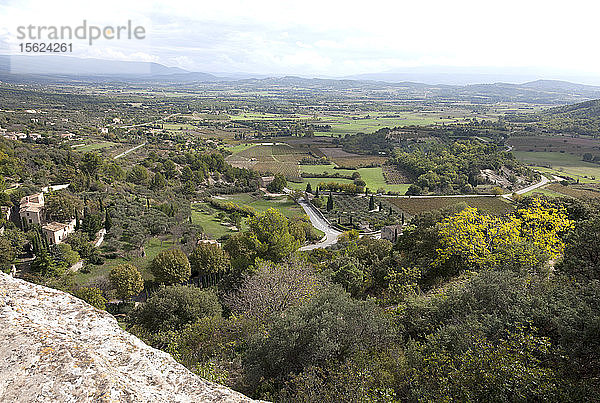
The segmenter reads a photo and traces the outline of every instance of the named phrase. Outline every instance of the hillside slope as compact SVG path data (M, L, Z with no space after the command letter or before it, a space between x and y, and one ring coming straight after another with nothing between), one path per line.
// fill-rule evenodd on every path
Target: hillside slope
M248 398L222 386L201 379L176 362L171 356L148 346L119 327L115 318L68 294L13 278L0 272L0 380L0 402L110 401L131 402L231 402L252 401Z

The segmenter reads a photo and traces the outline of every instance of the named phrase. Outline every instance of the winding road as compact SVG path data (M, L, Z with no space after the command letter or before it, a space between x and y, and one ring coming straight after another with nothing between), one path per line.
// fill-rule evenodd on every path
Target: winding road
M299 249L303 251L320 248L325 248L336 243L337 242L337 238L342 232L339 231L333 228L329 222L322 217L322 215L317 212L315 208L302 198L297 201L304 210L308 216L313 226L317 229L325 233L325 237L319 243L304 246Z
M317 243L301 247L300 250L305 251L320 248L325 248L336 243L338 237L342 232L336 229L311 205L303 198L299 198L298 203L308 216L313 226L317 229L325 233L324 238ZM544 186L549 183L562 180L562 178L554 175L552 181L542 174L540 181L525 188L519 190L514 193L519 194L524 194ZM483 196L490 197L499 197L494 195L453 195L449 196L409 196L413 198L425 198L448 197L464 198L465 197L479 197ZM510 193L500 196L508 200L513 193ZM380 233L375 233L370 235L379 238ZM285 193L290 193L290 189L285 189ZM408 196L392 196L395 197L410 197Z

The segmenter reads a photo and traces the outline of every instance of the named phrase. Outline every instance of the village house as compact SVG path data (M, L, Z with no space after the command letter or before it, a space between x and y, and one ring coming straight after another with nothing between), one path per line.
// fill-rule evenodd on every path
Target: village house
M48 242L50 245L62 243L67 237L67 236L75 231L76 220L72 220L70 223L66 224L64 223L52 222L42 226L42 231Z
M261 176L259 180L259 185L264 188L268 186L275 178L274 176Z
M395 243L399 235L402 234L402 230L403 226L400 224L395 224L397 225L384 226L381 230L381 237L382 239L386 239L394 243Z
M43 219L44 199L44 194L41 192L33 195L23 197L20 202L20 206L19 213L21 219L30 224L42 224Z
M220 247L221 245L217 240L209 239L200 239L197 241L197 245L204 244L212 244L216 245Z

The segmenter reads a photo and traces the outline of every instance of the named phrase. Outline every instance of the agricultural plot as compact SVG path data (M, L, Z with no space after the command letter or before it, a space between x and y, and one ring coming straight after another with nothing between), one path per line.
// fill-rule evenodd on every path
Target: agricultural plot
M513 146L514 151L539 152L551 152L573 154L581 156L585 153L590 153L593 155L600 155L600 140L594 138L584 137L548 136L527 136L519 137L515 136L510 138L507 143Z
M360 154L349 153L338 147L318 147L319 151L331 161L338 166L351 169L383 164L388 158L378 156L358 155Z
M106 149L112 148L118 145L116 143L105 141L97 141L99 142L94 142L89 144L81 145L75 145L71 146L75 151L84 152L96 151Z
M496 215L502 215L514 210L514 206L504 199L499 197L442 197L420 198L388 198L387 200L397 208L411 215L415 215L423 212L436 210L460 203L464 203L485 213Z
M600 199L600 188L596 186L588 185L566 186L559 183L553 183L548 185L542 190L546 190L557 193L561 195L565 195L580 199Z
M582 161L579 156L566 153L554 152L540 152L518 151L512 151L516 158L525 163L530 165L540 172L547 173L554 175L559 175L568 176L583 183L593 183L600 182L600 165L593 163Z
M303 209L293 201L286 196L277 197L269 199L251 194L247 193L242 193L240 194L228 195L220 197L221 199L229 201L239 205L246 205L255 209L256 211L261 212L265 211L270 208L274 208L278 210L283 214L288 217L303 215L305 214Z
M423 126L445 123L456 122L463 117L451 116L447 113L431 111L423 111L421 112L396 112L392 114L386 113L373 113L366 115L340 116L326 116L320 117L316 123L320 125L331 125L331 130L327 132L319 132L318 135L344 135L349 133L353 134L361 132L364 133L371 133L385 127L412 126L412 125Z
M299 181L300 178L298 166L298 162L305 154L286 144L276 144L270 145L263 144L241 149L242 150L227 157L226 159L233 167L252 169L262 174L270 173L275 174L283 174L289 180Z
M401 219L402 211L392 204L388 202L388 198L375 198L375 207L374 211L369 211L369 205L370 197L362 195L353 196L351 195L333 195L333 210L327 211L325 207L327 202L328 195L324 194L320 197L323 203L321 210L328 220L346 229L367 229L360 226L368 225L368 230L377 230L386 225L390 225L398 223ZM381 201L382 207L379 211L379 204ZM406 214L405 219L410 218Z
M372 192L397 192L403 194L408 190L409 184L390 184L386 183L381 166L372 168L362 168L358 169L362 179L366 183L366 187Z
M304 189L309 182L314 190L321 182L353 183L351 179L337 177L334 175L345 176L351 176L354 172L358 172L365 183L367 188L372 192L379 192L383 193L392 192L396 192L404 194L410 185L407 183L401 183L391 184L387 183L384 177L382 167L360 168L355 170L343 169L335 169L335 165L331 164L327 165L300 165L301 172L312 174L325 174L331 176L322 178L303 178L301 184L289 184L289 186L295 189Z
M387 184L405 184L413 182L408 174L398 169L396 166L386 164L382 166L382 172L384 177Z

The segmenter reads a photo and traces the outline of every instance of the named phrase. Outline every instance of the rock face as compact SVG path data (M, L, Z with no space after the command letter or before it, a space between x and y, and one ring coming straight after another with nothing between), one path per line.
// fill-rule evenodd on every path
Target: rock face
M91 401L122 402L248 402L252 400L225 387L201 379L176 362L170 355L152 348L119 327L115 318L68 294L13 278L0 272L0 402L79 402Z

